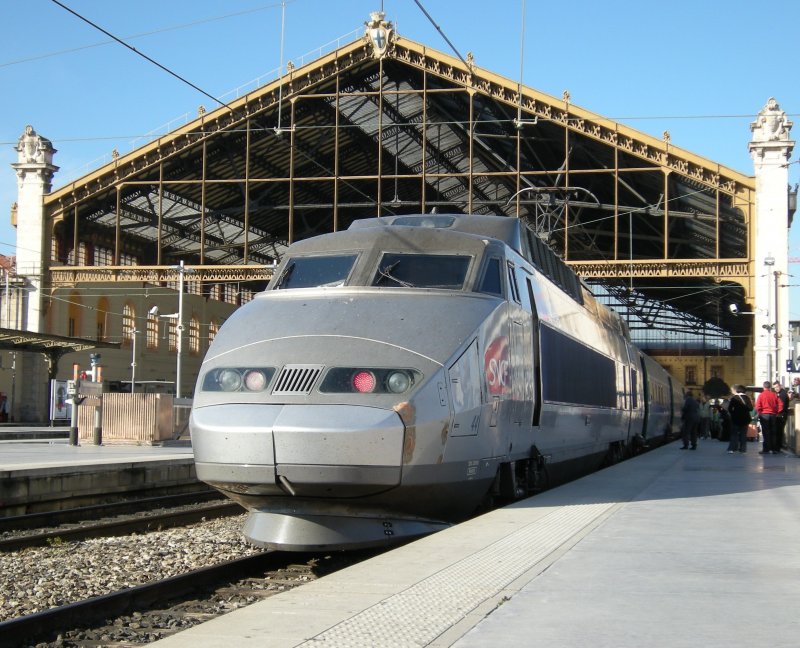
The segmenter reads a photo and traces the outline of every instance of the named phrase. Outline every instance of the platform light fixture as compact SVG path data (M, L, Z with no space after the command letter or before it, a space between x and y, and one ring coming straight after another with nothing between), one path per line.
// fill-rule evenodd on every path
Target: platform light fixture
M136 350L137 336L140 332L139 330L134 328L132 332L132 351L131 374L131 394L135 393L135 384L136 362Z
M158 306L153 306L148 313L166 319L177 319L177 339L175 397L180 399L182 391L182 367L183 315L184 277L186 273L191 273L195 270L184 267L184 260L180 260L179 265L172 267L179 273L178 298L178 312L163 315L159 315L159 311Z

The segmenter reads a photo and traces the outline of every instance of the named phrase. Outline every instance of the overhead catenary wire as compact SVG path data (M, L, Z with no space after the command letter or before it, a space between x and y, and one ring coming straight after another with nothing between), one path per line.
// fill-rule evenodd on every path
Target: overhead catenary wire
M212 95L172 70L146 55L113 34L82 15L72 9L58 0L50 0L52 2L86 23L105 34L120 44L129 49L139 56L145 59L182 82L196 90L205 96L225 107L232 110L231 106L220 99Z
M469 65L441 28L423 6L419 0L414 0L415 3L425 16L439 33L465 66L467 69L471 69Z
M57 0L51 0L56 4L83 20L89 24L110 36L116 41L168 72L183 82L229 108L229 106L220 100L210 95L201 89L157 62L139 52L134 48L76 12ZM436 28L465 65L467 64L451 42L418 0L414 0L420 9ZM286 2L283 0L280 5L282 9L282 31L281 38L283 42L284 19ZM523 4L523 14L522 43L524 43L524 1ZM281 69L283 64L281 50ZM281 102L279 100L279 115ZM522 59L521 61L521 75L522 73ZM280 117L278 129L280 130ZM354 125L355 128L361 125ZM320 128L325 126L316 126ZM319 165L322 169L324 166ZM637 210L632 210L630 213Z
M121 37L125 40L132 40L154 35L176 31L223 20L264 11L278 7L282 3L273 3L235 12L171 26ZM55 51L5 62L0 64L0 68L6 67L64 55L115 43L115 40L107 40L67 49ZM298 0L285 0L291 3Z
M706 115L696 114L694 115L634 116L597 116L598 118L617 121L674 120L749 119L753 119L753 114L710 114ZM50 138L54 141L72 143L111 140L145 139L153 135L146 133L140 134L101 135L81 137L72 136L62 137L56 135ZM537 121L541 123L549 122L561 125L583 121L578 117L545 117L540 115ZM477 125L491 125L514 124L516 119L493 119L479 118L473 121ZM296 125L295 130L299 131L306 130L310 131L332 129L337 126L324 124L311 124L309 125ZM366 126L372 126L372 122L367 121L362 123L339 125L339 130L360 129ZM464 126L469 124L469 120L440 120L435 124ZM399 126L418 127L420 122L414 121L394 122L392 126ZM251 133L267 132L274 129L270 127L255 127L250 128ZM183 136L202 135L207 135L207 131L184 131ZM13 146L17 144L17 140L0 141L0 146ZM233 128L226 128L224 132L229 133L245 132L245 129ZM800 113L787 113L787 117L800 117ZM392 91L384 91L384 94L392 94ZM788 164L800 163L799 160ZM677 148L673 143L670 148Z

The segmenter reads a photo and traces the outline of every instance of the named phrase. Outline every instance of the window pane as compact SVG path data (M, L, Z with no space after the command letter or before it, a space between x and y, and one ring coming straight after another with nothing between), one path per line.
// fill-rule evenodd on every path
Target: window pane
M480 287L479 292L493 294L502 296L502 287L500 271L500 260L497 258L492 258L488 261Z
M275 285L275 289L282 289L329 286L338 286L344 284L356 260L356 255L304 257L292 258L285 267L280 278Z
M372 285L377 286L431 288L439 288L459 290L463 287L471 257L450 255L420 255L385 253L380 263Z

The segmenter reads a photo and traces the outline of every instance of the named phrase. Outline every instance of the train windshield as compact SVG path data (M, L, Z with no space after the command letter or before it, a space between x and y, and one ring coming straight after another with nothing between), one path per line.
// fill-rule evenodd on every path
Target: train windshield
M408 254L384 253L372 283L373 286L396 287L431 288L459 290L463 288L471 257L458 255Z
M357 255L347 255L300 257L292 258L285 267L276 284L274 289L286 289L316 287L331 287L344 285L355 263Z

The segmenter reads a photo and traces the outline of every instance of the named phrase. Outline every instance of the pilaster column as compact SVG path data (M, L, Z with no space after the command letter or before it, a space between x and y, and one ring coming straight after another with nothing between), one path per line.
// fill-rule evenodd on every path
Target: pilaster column
M778 378L785 383L789 338L788 244L789 217L788 208L789 189L788 164L795 142L790 139L790 131L793 125L774 98L770 98L751 125L752 137L749 147L755 170L756 190L754 233L751 252L754 263L755 295L754 350L755 384Z

